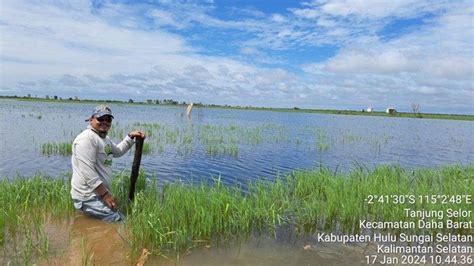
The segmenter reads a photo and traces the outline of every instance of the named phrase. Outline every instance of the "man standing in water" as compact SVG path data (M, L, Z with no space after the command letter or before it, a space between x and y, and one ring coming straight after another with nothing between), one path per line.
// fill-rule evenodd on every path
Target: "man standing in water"
M110 108L104 105L99 105L94 110L91 116L87 119L89 126L74 139L72 150L72 158L71 158L73 173L71 183L71 195L74 202L74 207L89 216L106 221L113 222L118 222L123 220L124 216L117 208L116 202L111 193L112 171L111 166L113 157L119 157L126 153L133 145L135 137L145 138L143 131L132 131L118 144L113 143L107 135L112 123L114 117Z

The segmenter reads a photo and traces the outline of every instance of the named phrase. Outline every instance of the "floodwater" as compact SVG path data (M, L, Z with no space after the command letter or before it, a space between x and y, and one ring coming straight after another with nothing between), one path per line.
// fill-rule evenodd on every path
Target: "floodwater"
M145 249L132 254L132 250L125 237L126 233L123 224L112 224L93 219L76 212L75 217L69 220L48 220L44 226L49 242L47 258L32 257L30 262L34 262L34 265L155 265L170 266L174 265L191 266L221 266L270 265L274 266L327 265L368 265L367 260L370 255L378 254L376 246L381 243L373 242L354 244L326 243L319 243L316 234L303 236L296 234L291 234L284 230L277 230L276 236L263 235L227 242L221 244L217 243L210 245L203 244L179 254L173 253L156 251L152 253ZM21 255L12 246L15 241L9 241L4 248L4 255L0 259L0 265L21 264ZM394 253L386 256L393 258L400 257L402 255ZM369 264L382 265L381 261ZM428 262L422 265L435 265ZM17 256L16 260L11 256Z
M31 258L35 265L154 265L170 266L175 265L188 266L221 266L270 265L274 266L327 265L368 265L367 260L370 255L378 254L376 246L381 243L373 242L355 244L323 243L318 242L316 234L303 236L296 234L291 234L286 230L277 230L276 235L272 236L267 235L253 236L248 239L235 240L219 244L215 243L211 245L202 244L197 247L182 252L178 255L174 253L156 251L152 253L145 249L134 254L130 245L126 240L126 232L122 224L112 224L93 219L76 212L75 217L69 220L48 220L44 228L49 241L49 248L46 258ZM15 260L9 254L0 258L0 264L9 265L10 263L21 264L21 256ZM11 246L13 242L9 242L4 250L15 250ZM400 258L400 254L393 253L386 256ZM384 265L378 260L374 265ZM435 265L428 263L422 265ZM402 245L407 243L397 243Z
M276 176L286 174L296 169L312 169L322 165L338 171L349 171L354 168L370 168L384 164L394 164L410 169L421 167L436 167L451 164L471 164L474 160L474 139L474 122L461 121L355 116L240 110L194 107L191 119L184 115L185 107L173 106L110 104L116 119L112 127L117 130L122 129L121 135L111 137L117 143L129 128L144 129L138 124L158 124L166 135L148 137L145 141L154 147L153 153L142 156L142 168L146 170L148 176L156 174L160 182L207 179L218 177L225 183L244 183L257 179L272 179ZM39 171L55 177L71 171L70 156L42 154L42 144L56 142L69 142L88 125L84 121L90 114L95 105L79 103L56 103L0 100L1 133L0 176L12 178L16 175L30 176ZM207 126L209 132L223 130L222 139L228 138L234 152L208 152L212 148L204 143L202 135ZM114 160L113 167L114 171L129 170L133 159L132 152ZM169 140L167 134L172 131L182 133L189 130L192 136L190 142L183 145L179 144L180 139Z
M45 224L45 230L48 235L50 246L50 250L48 253L48 258L38 263L41 265L104 265L130 265L128 244L124 239L124 230L122 225L107 223L87 217L77 212L75 217L69 221L51 221Z
M235 265L279 265L283 266L294 265L364 265L364 246L351 246L339 244L323 244L316 243L316 239L308 236L304 238L294 238L264 236L256 237L238 242L227 243L220 246L210 246L206 245L186 251L179 255L166 253L161 255L151 254L145 250L138 254L131 254L131 249L124 236L125 232L123 226L119 224L112 224L92 219L81 214L77 213L74 219L67 221L50 221L44 226L50 242L48 258L37 261L37 265L171 265L206 265L210 266Z
M182 257L178 262L179 265L205 265L214 266L227 265L231 266L246 265L273 265L277 266L304 265L365 265L363 260L364 258L363 249L360 247L353 247L336 244L327 246L303 244L303 242L293 243L282 243L270 238L263 238L250 242L242 243L225 247L213 247L194 250ZM169 260L152 258L149 261L151 265L159 264L166 265L174 265L174 262Z

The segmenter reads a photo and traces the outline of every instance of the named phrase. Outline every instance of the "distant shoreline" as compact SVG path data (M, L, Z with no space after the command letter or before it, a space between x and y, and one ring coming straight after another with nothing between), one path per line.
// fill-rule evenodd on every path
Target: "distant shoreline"
M385 112L375 111L369 112L365 111L347 110L319 109L308 109L295 107L293 108L281 108L259 107L254 107L246 106L248 107L221 105L194 103L195 108L203 107L225 109L248 110L263 111L286 112L313 113L327 114L344 115L370 116L383 117L415 118L418 119L438 119L453 120L474 121L474 115L445 114L421 113L397 112L393 114L389 114ZM52 102L55 103L98 103L115 104L155 106L157 105L166 106L187 106L185 102L180 103L176 101L162 103L136 102L132 102L113 100L100 100L80 99L82 100L74 99L49 99L33 97L9 96L0 96L0 99L7 99L25 101Z

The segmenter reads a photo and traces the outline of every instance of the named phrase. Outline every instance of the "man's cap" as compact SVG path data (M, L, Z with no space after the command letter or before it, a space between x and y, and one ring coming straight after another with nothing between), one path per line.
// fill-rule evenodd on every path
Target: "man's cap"
M108 115L109 117L110 115L113 119L114 117L111 110L108 106L104 105L98 105L100 106L96 106L92 113L91 117L95 117L97 118ZM87 121L91 120L90 119L90 118L86 120Z

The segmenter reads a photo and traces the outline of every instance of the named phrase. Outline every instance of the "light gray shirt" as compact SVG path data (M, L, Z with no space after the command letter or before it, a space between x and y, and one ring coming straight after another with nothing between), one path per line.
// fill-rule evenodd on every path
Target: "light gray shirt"
M71 159L73 172L71 183L71 195L73 199L83 201L93 198L96 194L93 190L103 183L109 191L111 190L112 172L112 157L120 157L128 151L134 143L134 140L127 136L118 144L113 143L109 137L102 138L95 132L89 127L77 136L73 142Z

